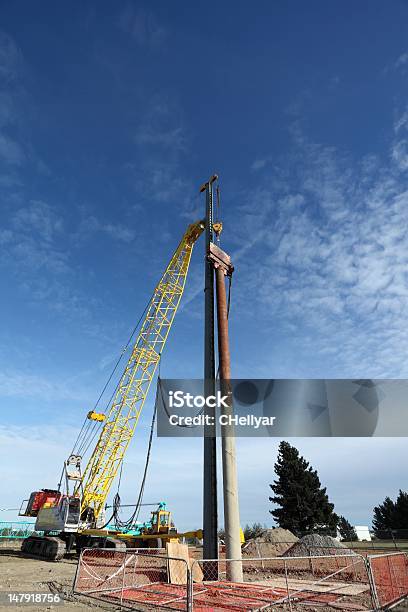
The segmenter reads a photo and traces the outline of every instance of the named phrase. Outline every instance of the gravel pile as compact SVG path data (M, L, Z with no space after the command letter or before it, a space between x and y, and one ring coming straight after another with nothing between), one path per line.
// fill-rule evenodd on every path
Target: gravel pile
M297 542L298 538L293 533L288 530L280 528L265 529L261 535L248 541L243 548L244 555L254 557L271 557L280 556Z
M283 556L292 557L296 556L323 555L350 554L351 555L357 554L342 543L330 536L324 536L316 534L311 534L305 536L302 538L283 553Z

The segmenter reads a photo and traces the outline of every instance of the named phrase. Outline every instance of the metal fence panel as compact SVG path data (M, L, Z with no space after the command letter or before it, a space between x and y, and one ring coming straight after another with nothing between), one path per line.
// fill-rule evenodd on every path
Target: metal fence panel
M95 548L82 551L78 565L74 586L75 593L118 604L128 609L135 609L139 610L146 606L158 608L170 608L178 610L187 610L189 603L188 599L190 578L190 569L185 559L168 557L163 549L129 549L122 551Z
M373 555L367 557L373 582L373 587L377 605L381 607L389 605L407 596L408 596L408 557L403 553L392 553L394 554Z
M297 604L304 606L319 607L333 604L338 609L354 609L353 606L370 609L372 600L371 587L365 559L361 555L345 554L341 555L331 555L296 557L244 558L240 560L219 559L215 561L211 560L198 560L193 563L191 571L192 577L190 597L193 609L223 610L258 610L268 607L280 607L284 604L291 609ZM244 579L243 583L228 582L229 566L234 563L242 563ZM199 573L197 565L201 572L202 580L195 578Z
M328 606L343 610L381 608L397 601L408 595L408 558L402 553L372 555L367 558L357 554L321 555L298 557L280 557L244 558L240 560L220 558L216 560L194 560L190 567L186 559L168 557L163 549L128 549L122 552L109 549L86 549L81 553L73 592L110 602L132 610L164 609L185 610L210 610L214 612L229 610L258 610L271 607L287 607L291 610L298 609L299 605L306 608ZM242 563L244 578L243 583L235 583L228 580L229 570L232 563Z
M0 522L0 540L21 540L26 538L33 534L43 535L43 532L35 532L35 523L27 522Z

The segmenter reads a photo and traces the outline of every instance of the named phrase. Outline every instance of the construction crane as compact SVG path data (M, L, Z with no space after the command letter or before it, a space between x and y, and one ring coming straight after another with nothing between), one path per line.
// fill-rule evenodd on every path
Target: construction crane
M111 530L106 525L105 505L114 480L122 466L125 454L134 435L141 413L183 294L194 244L205 229L204 221L189 225L155 289L146 309L144 318L127 364L114 393L112 402L106 415L92 410L88 413L87 418L72 452L64 464L63 474L58 489L44 489L32 493L29 500L24 500L19 515L36 517L35 530L44 532L43 536L31 536L23 541L22 552L45 559L59 560L76 545L77 550L84 546L100 546L120 548L142 541L159 545L163 538L167 539L195 535L202 536L201 531L179 535L172 524L170 512L162 505L152 513L152 520L134 534ZM101 432L86 467L82 472L82 458L91 443L97 426L101 426Z

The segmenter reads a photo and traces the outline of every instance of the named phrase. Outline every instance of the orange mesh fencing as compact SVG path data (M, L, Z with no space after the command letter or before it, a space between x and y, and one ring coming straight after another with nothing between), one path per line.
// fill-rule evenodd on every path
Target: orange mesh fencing
M370 567L374 585L375 594L377 598L377 603L382 607L388 605L408 596L408 557L403 553L394 553L392 554L386 554L368 557Z
M408 596L408 557L402 552L364 557L354 554L299 557L245 558L241 560L194 560L190 565L185 559L167 556L164 550L129 549L122 551L107 549L86 549L80 555L73 592L134 610L168 609L223 612L227 610L248 611L262 610L266 607L280 609L282 605L309 607L329 605L343 610L360 609L383 609ZM242 564L243 582L229 582L230 570L236 562Z
M84 550L80 557L74 584L74 593L121 605L126 608L140 610L147 606L161 608L168 607L179 610L186 610L188 605L189 581L190 573L186 560L168 557L163 549L128 549L124 551L92 548Z
M195 612L223 612L227 610L244 611L255 611L267 609L297 609L300 605L305 611L319 607L331 606L342 610L371 609L371 586L365 558L355 554L296 557L244 558L240 560L223 559L215 560L195 560L192 566L191 595L192 607ZM228 578L235 563L242 567L243 582L232 582ZM197 569L201 569L201 578L197 578L200 573Z

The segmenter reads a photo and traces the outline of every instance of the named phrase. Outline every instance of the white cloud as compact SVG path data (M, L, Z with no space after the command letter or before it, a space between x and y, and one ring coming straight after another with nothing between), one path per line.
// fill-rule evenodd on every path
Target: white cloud
M13 237L13 233L9 230L5 229L6 230L0 230L0 245L3 245L11 242Z
M92 398L88 392L83 390L79 390L77 386L73 387L63 381L57 382L32 373L19 371L8 370L0 373L0 397L11 398L36 398L52 402L62 400L66 400L86 402L91 402Z
M183 178L177 175L177 164L170 162L154 162L147 163L141 172L137 172L134 181L135 186L138 193L143 194L143 198L149 201L154 201L162 203L178 203L182 208L185 197L185 193L189 191L189 183Z
M108 234L113 238L122 242L130 242L134 239L135 235L131 229L124 226L120 224L113 224L109 223L102 226L102 231Z
M40 272L42 270L57 274L70 272L67 253L60 248L58 239L61 235L63 225L61 217L57 214L53 207L43 201L30 201L26 206L21 206L10 216L8 226L1 230L3 239L0 243L4 245L0 253L0 262L15 269L17 276L24 277L27 271L30 271L30 283L37 279L32 278L32 271Z
M392 148L392 157L395 162L400 170L404 171L408 170L408 139L402 139L396 142L395 142Z
M95 299L78 291L75 274L79 270L72 265L70 249L70 236L63 232L64 224L58 208L42 201L34 200L24 205L19 204L8 216L5 215L0 226L0 265L8 274L12 274L14 279L12 290L17 292L16 299L21 300L22 294L27 304L40 303L50 312L64 316L65 320L74 318L86 333L91 332L97 324L88 317L90 306L94 305ZM83 325L88 318L87 325Z
M151 122L147 121L140 126L136 134L136 142L140 145L146 144L149 145L156 145L171 149L174 152L180 152L186 150L186 139L184 129L180 126L173 127L167 126L160 126Z
M65 427L33 426L13 426L7 427L0 425L0 477L4 484L1 503L2 508L19 508L22 501L28 498L31 492L45 487L53 488L57 486L63 464L77 435L76 428ZM2 513L0 520L19 520L15 513Z
M88 215L81 220L78 231L75 236L75 240L81 240L97 232L103 233L108 235L113 239L122 242L128 243L135 239L135 234L133 230L119 223L105 223L101 221L93 215Z
M332 147L325 147L308 141L297 127L294 131L295 145L289 164L291 183L275 185L267 176L251 197L251 203L238 211L232 233L246 255L239 263L240 284L234 288L234 298L245 313L248 294L252 296L252 306L268 328L282 330L288 325L294 326L286 341L297 351L288 365L268 349L268 360L272 365L271 376L307 376L315 374L314 365L320 370L320 375L347 377L360 376L395 377L408 375L405 356L408 350L408 194L404 175L408 162L405 158L405 113L396 122L396 139L389 159L381 160L371 155L359 161L349 158ZM337 348L336 359L326 364L322 357L334 344ZM258 339L261 346L268 344L266 336ZM321 371L321 367L330 369L327 373Z
M187 141L185 130L182 124L181 111L178 105L171 102L166 96L162 95L153 97L148 106L146 111L142 116L138 127L136 131L135 139L136 143L142 145L146 144L153 145L166 149L170 148L174 153L178 154L186 149Z
M404 67L408 64L408 52L404 52L398 57L395 63L395 68L399 68Z
M269 160L268 158L263 158L265 159L256 159L251 165L251 169L256 171L257 170L263 169L265 167Z
M12 226L19 231L26 233L30 233L34 232L45 241L49 242L56 238L57 235L61 233L63 226L62 218L58 216L53 207L43 201L37 200L31 200L29 204L17 210L12 218Z

